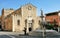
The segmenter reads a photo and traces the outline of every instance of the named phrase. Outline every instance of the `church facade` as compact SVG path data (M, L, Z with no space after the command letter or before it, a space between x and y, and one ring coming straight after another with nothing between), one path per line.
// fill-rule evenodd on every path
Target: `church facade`
M2 29L5 30L16 32L23 32L24 28L26 28L27 33L31 31L33 31L39 28L40 28L39 21L40 21L40 17L37 16L37 9L34 5L30 4L27 4L20 7L20 8L16 10L10 9L2 9L1 21L2 25Z

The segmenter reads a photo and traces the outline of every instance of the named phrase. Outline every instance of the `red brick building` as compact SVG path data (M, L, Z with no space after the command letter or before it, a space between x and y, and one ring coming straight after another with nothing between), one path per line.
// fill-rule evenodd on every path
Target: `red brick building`
M60 11L55 11L57 12L53 12L46 14L45 20L48 22L53 24L55 19L56 23L56 25L60 26Z

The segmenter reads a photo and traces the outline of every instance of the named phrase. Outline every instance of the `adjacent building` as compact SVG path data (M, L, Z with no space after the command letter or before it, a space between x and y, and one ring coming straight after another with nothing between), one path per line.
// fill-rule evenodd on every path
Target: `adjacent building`
M53 12L46 14L45 20L48 22L53 23L55 19L57 25L60 26L60 11L55 11L57 12Z
M56 11L56 12L47 13L45 19L47 22L53 24L55 21L56 25L55 27L59 27L60 27L60 11ZM59 28L58 29L59 32Z

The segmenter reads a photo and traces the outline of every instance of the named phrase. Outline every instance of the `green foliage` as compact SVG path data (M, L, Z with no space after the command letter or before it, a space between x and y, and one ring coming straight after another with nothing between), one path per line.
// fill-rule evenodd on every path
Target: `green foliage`
M57 22L56 22L55 18L52 24L48 22L46 26L47 29L54 29L54 27L55 27Z
M47 28L49 29L53 29L54 25L55 24L49 24L51 23L47 24Z

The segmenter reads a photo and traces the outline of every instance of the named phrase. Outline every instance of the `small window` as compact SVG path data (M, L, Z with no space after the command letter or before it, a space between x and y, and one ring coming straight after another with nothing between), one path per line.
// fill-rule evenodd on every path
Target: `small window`
M17 25L20 25L20 20L17 20Z

